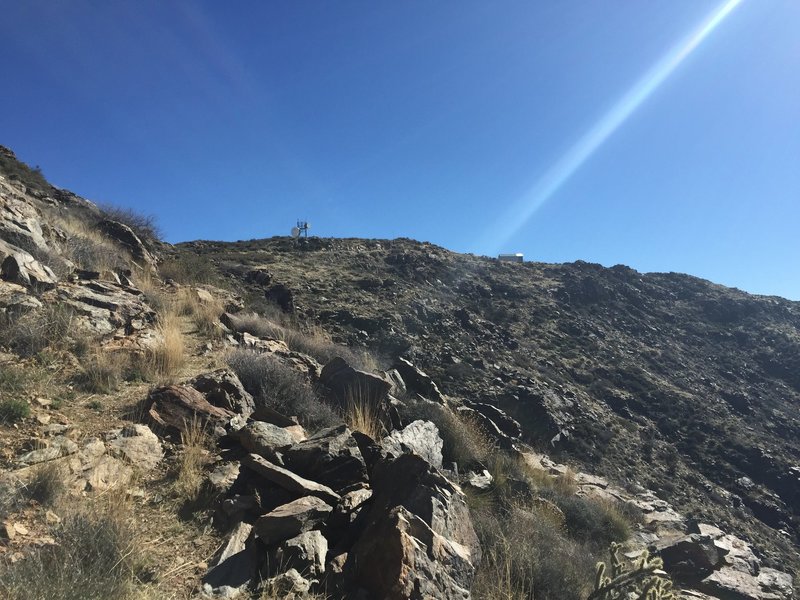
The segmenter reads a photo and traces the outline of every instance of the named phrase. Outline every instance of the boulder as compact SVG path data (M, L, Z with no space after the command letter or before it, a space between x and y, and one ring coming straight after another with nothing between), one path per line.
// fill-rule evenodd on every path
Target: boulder
M327 363L322 370L319 381L330 390L334 398L341 406L345 406L349 402L366 402L374 406L379 407L386 401L391 385L387 380L379 376L352 368L343 358L337 357Z
M172 433L178 433L185 432L195 420L208 432L220 433L219 428L223 428L235 415L229 410L210 404L201 393L194 388L180 385L168 385L151 390L146 402L147 414L154 423Z
M436 468L442 468L442 453L443 441L435 424L429 421L418 420L411 423L402 429L393 431L380 442L383 448L396 456L409 452L419 455Z
M282 569L295 568L300 572L315 577L322 575L325 569L325 561L328 551L328 541L319 530L312 530L301 534L283 542L276 552L276 563Z
M106 439L110 453L130 463L143 471L153 470L163 458L163 451L161 441L146 425L138 424L133 424L111 432Z
M444 398L437 385L429 376L406 359L399 357L394 364L393 367L401 376L406 388L410 391L420 394L427 399L442 404L445 402Z
M59 436L54 438L48 443L46 447L34 450L24 454L18 458L19 463L26 465L31 465L54 460L58 458L74 454L79 450L78 445L73 441L63 436Z
M149 266L154 267L156 262L139 237L129 226L114 220L104 219L97 224L97 228L107 236L113 239L127 249L133 259L142 267Z
M250 454L242 459L242 465L249 469L261 477L288 491L299 495L316 497L334 504L339 501L340 496L334 492L329 487L301 477L290 471L274 464L256 454Z
M497 407L487 403L464 401L465 406L475 410L486 418L492 421L497 429L510 438L519 438L522 434L522 428L519 422L514 419Z
M664 562L664 569L676 580L682 582L698 582L711 573L722 564L723 555L727 553L714 544L714 540L709 536L698 534L692 534L671 542L658 550L658 554Z
M152 329L156 321L156 313L147 303L143 294L137 289L113 282L92 280L88 281L79 280L78 282L60 284L48 300L61 303L73 309L82 325L93 332L103 335L113 335L128 336Z
M463 417L471 421L491 440L504 450L513 450L515 440L507 435L496 425L494 421L480 412L467 406L458 406L456 410Z
M329 504L314 496L307 496L278 507L257 519L254 525L254 529L259 537L265 544L269 545L293 538L302 533L312 530L326 519L333 509Z
M365 528L348 554L346 570L354 586L366 589L372 596L382 598L468 598L473 576L481 556L480 546L472 524L463 492L417 454L405 454L397 458L379 460L374 466L371 480L374 492Z
M0 239L0 276L5 280L25 286L34 286L40 289L54 288L57 282L57 278L49 266L43 265L27 252Z
M284 573L272 578L266 580L261 587L262 591L261 598L279 598L282 600L305 600L309 598L309 591L313 582L306 579L295 569L290 569Z
M206 399L212 404L248 418L254 411L255 405L252 395L245 390L238 378L232 370L225 368L200 375L191 380L188 385L205 395Z
M18 317L24 314L42 307L42 303L33 295L29 295L24 287L18 284L13 283L0 280L0 314L13 318Z
M283 454L284 464L296 473L324 484L338 491L357 482L367 481L366 466L358 445L349 428L344 424L319 431L314 435L286 450Z
M255 545L247 542L252 539L253 526L246 523L238 523L231 529L224 547L211 568L202 578L203 583L209 586L212 590L224 587L240 590L246 587L256 578L259 558Z
M370 597L392 600L420 600L434 598L444 600L466 600L470 598L469 590L474 573L474 558L469 549L434 532L424 520L413 514L402 506L398 506L372 523L347 557L351 576L358 587L367 591Z
M260 421L251 421L239 430L231 433L231 437L235 438L248 452L254 453L271 460L277 460L277 451L290 446L295 443L295 437L287 430L272 424Z

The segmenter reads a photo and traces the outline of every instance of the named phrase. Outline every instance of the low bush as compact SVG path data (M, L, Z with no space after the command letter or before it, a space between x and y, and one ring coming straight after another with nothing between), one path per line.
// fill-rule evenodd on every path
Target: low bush
M477 572L472 591L475 597L491 600L527 600L532 597L541 600L583 600L591 590L596 559L587 548L565 536L556 521L547 513L533 509L510 508L504 511L498 511L493 506L473 511L473 519L483 552L482 562Z
M159 273L165 279L171 279L178 283L190 285L195 284L207 284L222 285L223 281L215 265L206 257L195 254L185 254L166 258L159 264Z
M18 355L24 357L35 356L48 347L59 348L65 347L71 333L74 333L74 312L70 307L60 304L46 304L41 308L27 313L16 318L6 319L0 328L0 344L12 349Z
M131 228L138 237L145 243L160 240L162 236L161 230L154 215L141 213L131 208L120 207L108 204L100 204L99 207L106 219L119 222L124 224Z
M41 191L48 191L51 187L44 176L41 169L38 165L32 168L26 164L3 152L0 152L0 171L10 179L18 181L22 183L29 189Z
M56 463L44 463L37 466L33 472L31 479L23 489L24 496L39 503L44 506L53 506L60 500L67 490L65 479L65 474L62 466Z
M138 357L138 366L135 360L131 371L139 374L148 381L169 382L176 376L185 363L186 357L186 352L184 339L177 316L171 313L160 315L160 321L157 328L160 340L157 344Z
M30 414L30 407L26 401L21 399L12 398L0 400L0 423L5 424L12 424L25 418L27 418Z
M129 362L128 357L118 352L96 351L83 361L81 373L77 376L77 382L83 390L92 393L98 393L109 394L119 389Z
M224 311L223 302L216 298L212 300L204 300L200 298L196 290L184 288L180 290L180 313L191 317L197 329L197 332L207 338L215 339L223 337L224 331L220 323L220 317Z
M334 425L342 421L333 409L318 398L309 384L297 371L270 356L244 350L236 350L229 357L227 362L239 378L246 390L253 395L257 405L270 407L288 416L297 416L305 427L314 430Z
M9 600L105 600L109 598L132 600L136 593L136 574L140 571L141 563L127 511L111 504L101 507L95 502L91 508L64 516L62 522L52 533L54 544L30 548L24 558L16 562L0 561L0 596Z

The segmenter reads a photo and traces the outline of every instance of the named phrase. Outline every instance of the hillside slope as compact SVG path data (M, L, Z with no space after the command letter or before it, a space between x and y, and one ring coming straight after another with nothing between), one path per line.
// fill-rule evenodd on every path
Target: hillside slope
M582 262L560 265L535 263L511 264L473 255L460 255L432 245L409 240L307 239L276 238L233 243L197 242L178 245L183 260L220 273L236 289L245 290L251 299L270 297L306 321L317 322L343 342L367 347L385 357L406 356L431 374L451 397L496 404L522 422L529 443L625 484L650 487L690 515L719 523L753 541L772 562L796 561L800 507L800 304L775 297L759 297L682 274L642 274L623 266L608 268Z

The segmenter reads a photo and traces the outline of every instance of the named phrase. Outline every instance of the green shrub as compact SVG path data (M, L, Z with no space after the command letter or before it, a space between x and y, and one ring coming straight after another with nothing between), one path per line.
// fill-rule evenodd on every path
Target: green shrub
M167 258L159 264L159 273L165 279L171 279L179 283L188 285L197 284L213 284L219 286L224 286L224 282L221 278L215 265L206 257L194 254L184 254Z
M237 350L231 354L228 360L229 365L239 378L246 390L253 395L256 404L272 408L288 416L297 416L302 424L309 429L319 429L340 423L342 420L333 409L318 398L309 384L298 372L271 356L244 350Z
M17 399L5 399L0 401L0 423L7 424L11 424L26 418L30 415L30 407L25 400Z

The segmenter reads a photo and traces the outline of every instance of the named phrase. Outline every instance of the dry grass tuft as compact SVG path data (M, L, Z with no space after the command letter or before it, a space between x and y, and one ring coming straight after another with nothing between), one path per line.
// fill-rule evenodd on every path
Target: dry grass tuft
M175 491L180 499L189 502L195 501L199 496L204 479L204 467L208 460L208 450L211 444L206 431L199 419L194 419L181 434L181 442L183 446L177 465L177 476L174 486Z
M26 497L37 502L42 505L51 507L56 505L67 491L66 480L66 474L63 466L54 462L50 462L42 464L34 468L31 480L23 487L23 492Z
M359 386L355 388L348 388L346 395L344 420L352 430L359 431L369 436L374 440L380 440L385 433L386 429L383 424L377 401L369 391Z
M101 350L96 350L82 363L82 371L78 378L78 383L86 392L108 394L118 390L122 381L129 362L129 357L121 352L109 352Z
M171 312L161 316L157 331L161 338L160 342L145 353L143 358L144 362L142 371L148 380L164 383L172 381L186 362L186 351L184 339L179 320L175 314Z

